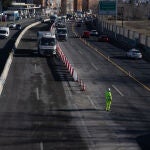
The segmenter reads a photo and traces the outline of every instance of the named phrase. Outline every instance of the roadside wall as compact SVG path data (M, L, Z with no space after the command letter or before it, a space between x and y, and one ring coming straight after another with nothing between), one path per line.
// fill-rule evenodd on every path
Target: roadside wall
M142 49L143 55L147 57L147 59L150 59L150 36L145 35L137 32L137 31L130 30L124 27L118 26L114 24L103 21L102 22L100 17L99 16L97 27L100 33L104 33L109 35L115 43L116 41L118 45L119 44L123 47L127 49L134 47L140 48L141 51Z

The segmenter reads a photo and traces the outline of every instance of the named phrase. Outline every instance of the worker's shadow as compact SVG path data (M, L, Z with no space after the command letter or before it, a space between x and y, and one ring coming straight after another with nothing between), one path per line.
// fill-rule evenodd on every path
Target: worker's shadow
M147 135L143 135L136 138L136 139L142 150L150 150L150 134L145 134Z

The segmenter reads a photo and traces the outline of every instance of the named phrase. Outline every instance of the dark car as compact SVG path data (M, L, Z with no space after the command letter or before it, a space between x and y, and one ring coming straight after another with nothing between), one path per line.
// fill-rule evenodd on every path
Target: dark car
M98 38L98 42L109 42L110 41L108 36L106 35L100 35Z
M12 23L7 24L7 26L11 29L15 29L16 28L16 24L12 22Z
M82 35L83 38L89 38L90 36L90 32L88 31L84 31Z
M77 27L81 27L82 23L78 22L76 24Z
M17 30L21 30L22 29L22 25L21 24L17 24L16 27Z

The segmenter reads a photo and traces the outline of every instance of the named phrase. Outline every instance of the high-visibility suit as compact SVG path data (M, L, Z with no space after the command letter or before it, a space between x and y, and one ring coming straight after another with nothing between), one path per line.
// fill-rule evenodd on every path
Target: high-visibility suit
M112 95L110 90L109 90L105 92L106 106L106 111L109 111L111 106L112 100Z

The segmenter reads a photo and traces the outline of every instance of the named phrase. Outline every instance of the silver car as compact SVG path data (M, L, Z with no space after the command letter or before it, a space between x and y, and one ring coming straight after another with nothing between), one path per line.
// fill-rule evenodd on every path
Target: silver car
M131 58L140 59L142 58L142 53L137 49L133 48L131 49L126 53L127 57Z

